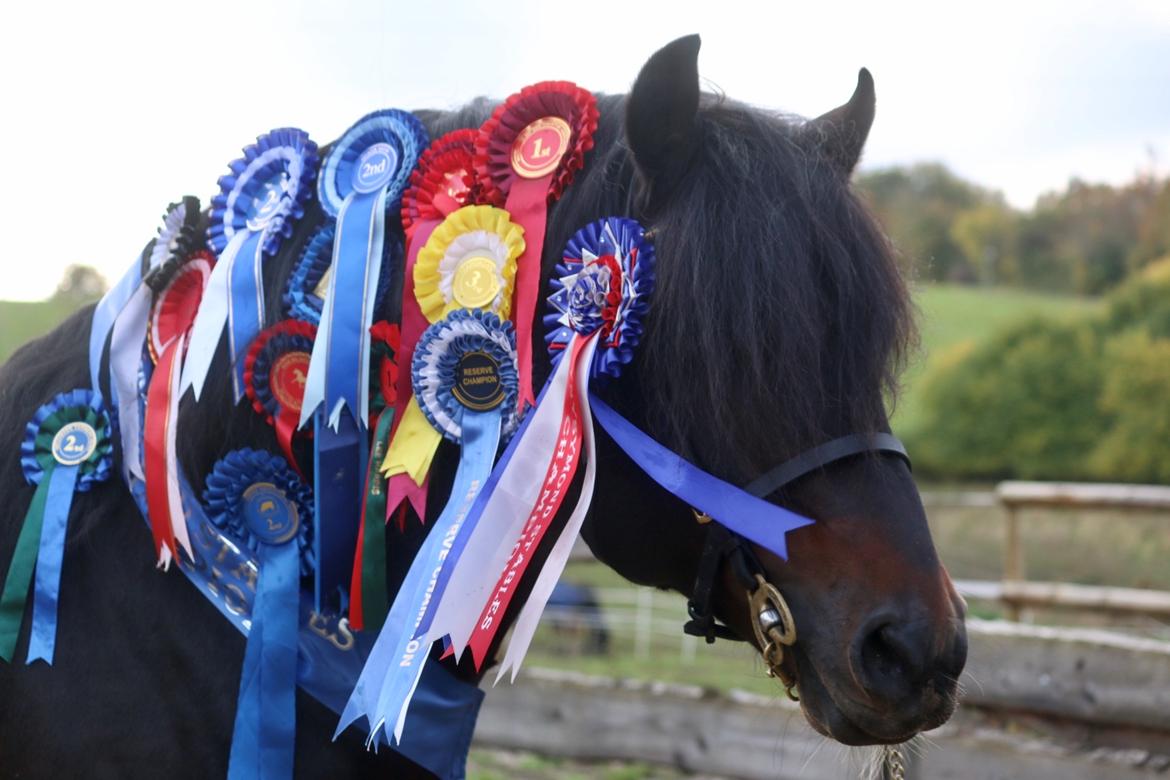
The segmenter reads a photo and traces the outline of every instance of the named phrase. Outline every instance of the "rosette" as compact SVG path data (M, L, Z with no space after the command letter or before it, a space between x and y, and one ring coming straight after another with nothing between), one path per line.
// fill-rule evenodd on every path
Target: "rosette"
M306 244L287 282L284 301L288 317L319 325L324 299L330 280L329 270L332 262L335 234L335 224L327 221L320 226Z
M265 255L275 254L282 240L291 236L295 223L303 217L305 205L313 196L312 182L316 174L317 146L302 130L283 127L261 136L243 150L245 155L229 164L230 172L219 179L220 192L213 198L208 240L219 259L191 335L190 356L183 369L182 390L192 386L198 399L226 322L228 333L229 357L232 368L234 402L243 398L243 367L245 350L264 323L264 298L262 282L262 262Z
M374 436L367 471L361 521L351 580L349 614L350 626L357 630L380 627L388 610L385 545L386 507L386 481L378 468L388 448L391 429L395 414L394 404L398 371L396 356L400 346L399 326L381 320L371 328L372 358L377 370L371 373L371 413Z
M38 409L27 425L21 447L21 464L26 482L37 487L23 522L0 595L0 659L12 660L31 580L35 569L34 597L28 654L28 663L41 659L52 665L55 647L59 590L66 530L74 493L88 491L111 476L113 463L110 419L98 393L80 389L60 394Z
M366 470L368 454L367 423L370 368L370 328L373 323L377 291L381 282L385 243L389 240L397 252L397 241L385 229L387 212L396 212L409 176L428 141L423 123L407 112L390 109L368 114L352 126L329 150L318 185L320 199L326 211L336 217L336 236L332 266L321 317L318 338L314 346L300 421L301 427L313 420L318 473L330 474L329 480L316 482L317 553L318 561L317 605L348 585L360 523L361 479Z
M317 329L309 323L289 318L261 332L251 344L245 360L245 389L255 411L263 416L275 430L278 442L289 463L300 473L292 445L297 430L306 383L310 357Z
M150 355L156 365L147 388L143 432L145 488L149 515L159 565L167 569L177 552L176 543L194 559L181 496L176 442L179 399L178 384L189 332L194 322L215 263L214 255L203 250L191 256L172 274L169 282L156 296L150 317L147 338Z
M232 777L292 777L294 747L300 577L310 574L314 566L311 517L312 492L280 457L264 451L241 449L232 452L216 463L208 479L203 501L210 522L259 556L259 574L239 689L228 775Z
M478 202L480 188L474 174L474 145L477 131L468 129L454 131L436 139L420 158L417 167L411 176L410 185L403 198L401 213L402 225L409 245L421 223L431 223L432 228L454 211L466 205Z
M460 444L461 454L449 501L412 562L341 719L339 731L364 715L371 725L370 741L377 741L381 733L400 741L407 710L428 655L432 639L422 622L432 599L440 596L436 589L443 570L459 564L450 551L480 490L490 474L499 443L518 423L514 336L510 325L491 313L479 310L458 310L428 328L415 351L411 370L422 413L443 435Z
M142 357L143 342L146 338L153 295L165 287L189 257L204 246L204 234L200 227L202 218L198 199L188 196L169 206L155 240L148 246L138 267L145 276L113 323L110 345L109 376L111 395L111 408L117 411L118 428L122 444L123 473L127 481L133 476L144 480L141 459L141 430L139 417L137 381Z
M593 95L570 82L543 82L525 88L502 103L480 129L476 142L476 169L488 201L503 206L524 229L527 245L519 263L514 319L517 329L521 404L533 404L531 337L541 276L541 264L548 205L558 198L584 163L584 155L593 145L593 134L597 127L598 113Z

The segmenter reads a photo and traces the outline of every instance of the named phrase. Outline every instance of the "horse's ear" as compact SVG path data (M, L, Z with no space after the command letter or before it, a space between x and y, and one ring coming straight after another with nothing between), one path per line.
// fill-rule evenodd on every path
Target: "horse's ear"
M808 126L815 131L823 152L843 174L849 175L859 160L875 115L875 94L873 78L867 69L863 68L859 71L857 86L849 101L811 121Z
M626 137L638 168L650 190L651 200L656 200L667 193L684 169L695 144L695 122L699 101L699 85L697 61L701 38L696 34L680 38L668 44L651 56L642 68L631 90L626 110Z

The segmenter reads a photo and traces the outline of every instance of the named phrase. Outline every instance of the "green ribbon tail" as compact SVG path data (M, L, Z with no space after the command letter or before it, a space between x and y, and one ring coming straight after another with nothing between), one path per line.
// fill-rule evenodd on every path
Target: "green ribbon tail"
M392 407L387 409L379 416L375 429L373 446L369 460L369 469L365 510L365 525L363 531L362 588L362 610L365 629L369 631L379 630L386 619L390 605L387 591L386 558L386 538L387 480L379 470L388 448L394 412Z
M45 468L22 525L0 598L0 659L10 663L14 654L36 562L53 467L51 463Z

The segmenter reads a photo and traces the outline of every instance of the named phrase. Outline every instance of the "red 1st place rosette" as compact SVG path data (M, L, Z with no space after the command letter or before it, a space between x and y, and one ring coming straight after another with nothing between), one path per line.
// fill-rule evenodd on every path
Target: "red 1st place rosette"
M507 99L480 128L476 141L476 171L487 201L504 207L524 230L526 249L519 259L513 316L517 335L520 409L535 403L532 385L532 333L540 284L541 262L548 206L558 198L584 163L584 155L592 146L599 115L592 93L569 82L542 82L525 88Z
M245 391L255 411L264 416L269 424L274 427L278 442L288 461L300 474L300 468L293 451L292 442L298 431L310 361L317 328L308 322L292 319L286 319L263 331L253 340L246 355L244 371Z
M148 385L143 433L145 490L148 512L159 565L166 569L177 555L177 544L186 550L190 559L194 559L183 510L176 450L177 417L180 394L178 387L190 332L202 300L203 294L216 261L209 251L199 250L175 267L169 280L156 279L158 289L148 325L147 342L149 353L155 366Z

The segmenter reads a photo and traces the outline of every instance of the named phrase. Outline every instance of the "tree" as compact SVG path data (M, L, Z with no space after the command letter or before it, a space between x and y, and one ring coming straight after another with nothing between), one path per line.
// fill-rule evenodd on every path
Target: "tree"
M91 266L79 264L74 264L67 267L52 297L55 300L67 302L72 305L80 306L98 299L107 291L107 284L103 276Z

